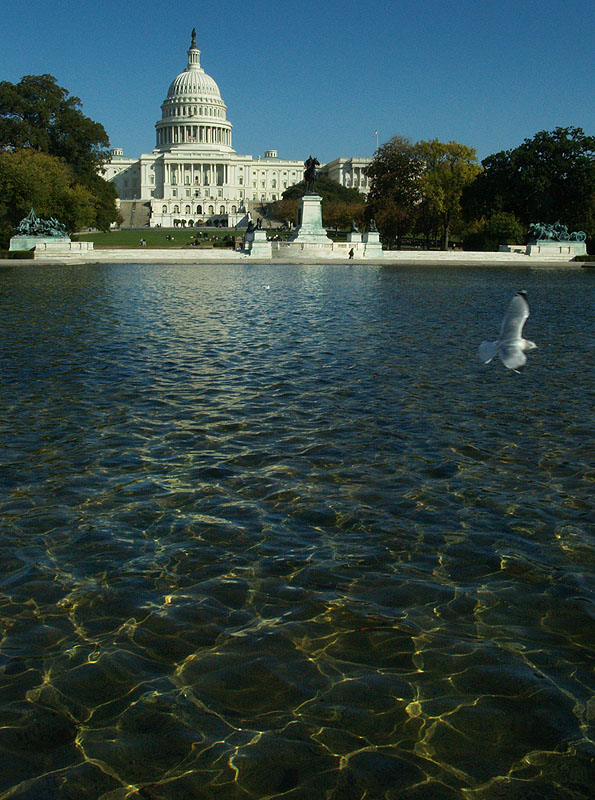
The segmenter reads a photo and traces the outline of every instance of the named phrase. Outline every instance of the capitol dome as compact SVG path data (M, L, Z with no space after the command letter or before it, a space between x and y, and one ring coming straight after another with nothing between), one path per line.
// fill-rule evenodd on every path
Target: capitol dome
M196 33L193 29L186 69L175 78L169 87L166 98L161 106L162 118L156 124L157 139L156 148L161 151L181 148L185 150L194 149L199 145L201 150L232 152L231 137L232 124L226 120L226 106L222 99L218 85L212 77L208 75L200 65L200 51L196 45Z
M206 73L200 65L200 51L196 46L195 35L193 31L191 46L188 52L189 59L186 69L174 79L168 90L166 102L182 97L186 98L191 97L197 99L204 95L221 100L219 88L213 78Z

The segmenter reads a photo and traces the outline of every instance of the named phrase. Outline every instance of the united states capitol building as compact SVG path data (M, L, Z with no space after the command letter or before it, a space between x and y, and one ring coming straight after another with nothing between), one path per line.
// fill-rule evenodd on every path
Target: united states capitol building
M104 167L104 177L115 185L125 226L170 227L182 220L185 224L212 223L233 226L248 222L248 212L262 204L279 200L285 190L303 178L303 160L286 160L279 158L276 149L264 150L264 156L238 155L232 147L232 124L227 118L226 107L217 84L200 66L200 54L193 29L186 69L171 82L161 109L161 117L156 124L156 146L150 154L142 154L137 158L126 157L121 149L112 148L110 161ZM368 179L363 172L372 158L335 158L320 167L320 172L344 186L356 188L365 195L368 191Z

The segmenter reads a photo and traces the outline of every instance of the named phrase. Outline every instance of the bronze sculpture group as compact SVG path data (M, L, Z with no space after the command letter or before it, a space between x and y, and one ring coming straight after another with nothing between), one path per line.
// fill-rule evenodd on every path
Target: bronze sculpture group
M16 235L21 236L39 236L61 238L68 236L64 225L56 219L52 217L47 220L37 217L33 209L29 213L19 224L15 229Z
M558 221L553 224L541 223L532 223L529 227L528 233L532 241L561 241L582 242L586 242L586 234L582 231L569 232L567 226Z

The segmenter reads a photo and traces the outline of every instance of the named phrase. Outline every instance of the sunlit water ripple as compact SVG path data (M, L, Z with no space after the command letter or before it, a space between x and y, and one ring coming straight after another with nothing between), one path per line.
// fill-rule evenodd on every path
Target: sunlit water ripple
M595 776L593 665L595 625L593 510L593 275L586 272L309 266L90 266L59 268L16 266L0 271L1 462L0 661L0 800L303 798L307 800L591 799ZM478 342L497 335L503 309L518 288L527 288L532 310L525 332L539 344L522 376L475 360Z

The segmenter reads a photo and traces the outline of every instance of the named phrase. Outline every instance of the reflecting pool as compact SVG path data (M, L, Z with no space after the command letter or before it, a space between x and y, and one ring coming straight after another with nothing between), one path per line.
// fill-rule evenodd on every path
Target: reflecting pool
M595 632L593 489L593 344L594 274L587 271L336 266L36 266L0 268L0 516L0 800L242 799L341 800L566 800L591 797L595 778L593 669ZM479 341L496 337L506 305L519 288L527 289L532 312L524 332L538 344L521 375L476 359Z

